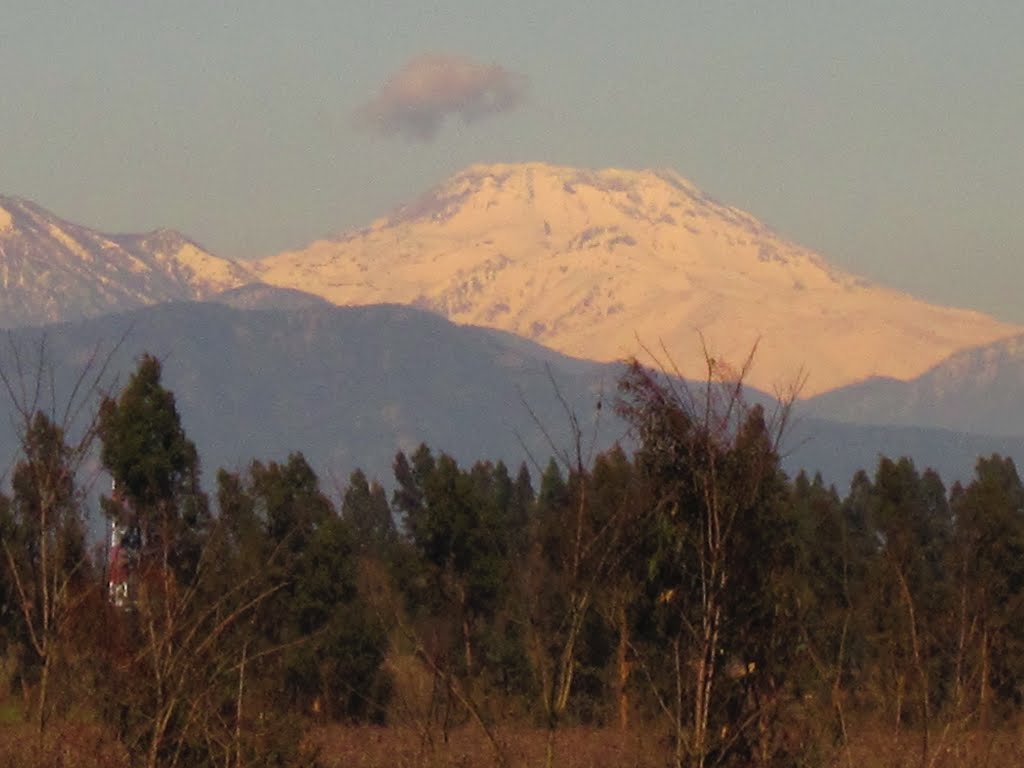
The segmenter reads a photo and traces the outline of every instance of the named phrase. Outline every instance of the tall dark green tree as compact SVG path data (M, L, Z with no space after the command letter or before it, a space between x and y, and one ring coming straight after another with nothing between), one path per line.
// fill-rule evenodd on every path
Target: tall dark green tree
M1024 700L1024 626L1024 488L1012 459L995 455L978 460L973 481L965 488L955 487L952 496L952 506L955 516L955 553L952 564L956 583L957 645L955 671L956 699L962 711L976 714L977 720L986 726L991 724L994 712L1012 713Z
M352 531L358 550L363 553L381 555L396 542L397 531L383 487L378 482L369 483L365 474L361 469L356 469L351 475L342 500L341 516L346 522Z
M173 393L163 387L161 362L147 353L141 359L134 374L118 397L105 397L100 405L98 432L102 442L101 461L114 480L116 491L103 505L107 514L125 524L138 526L142 535L146 558L159 562L164 569L173 569L180 578L196 567L201 529L208 519L208 501L200 486L199 460L195 445L185 434Z
M477 670L477 645L481 629L480 622L493 615L507 570L508 521L507 509L512 493L504 493L504 509L495 495L493 465L479 465L468 472L461 470L453 458L443 453L435 459L419 450L414 458L416 485L412 486L396 474L400 486L395 499L403 506L409 539L424 567L430 588L438 600L434 610L456 620L460 647L458 655L461 674L472 676ZM396 464L396 473L402 470L400 459ZM418 497L416 504L404 501ZM512 483L506 482L506 492Z
M397 453L393 465L394 475L397 485L392 498L392 506L401 517L401 521L405 533L410 533L409 527L410 519L423 513L425 483L434 470L435 459L428 446L421 444L409 459L403 450Z
M792 484L792 503L795 528L795 556L792 595L800 647L806 652L790 659L794 667L792 677L795 696L809 704L804 716L821 725L825 740L833 739L849 748L849 714L846 702L848 689L855 684L856 671L861 668L863 645L855 599L865 582L866 560L852 532L839 495L833 487L826 487L819 473L811 480L801 471Z
M951 535L952 523L941 482L933 472L919 473L909 458L894 460L884 457L878 463L869 504L869 518L878 546L876 565L872 570L873 591L872 598L881 685L897 724L909 717L922 731L922 753L930 752L929 735L942 692L936 684L941 677L938 667L942 664L944 633L940 618L945 614L949 584L943 565Z
M502 463L478 462L468 470L461 469L453 458L443 453L436 456L424 445L409 458L399 452L394 464L397 487L393 497L394 508L402 515L402 553L395 557L395 578L404 597L403 633L434 680L428 719L448 728L454 714L472 717L488 736L501 762L504 756L488 725L488 715L478 703L484 698L483 686L497 686L509 691L521 691L524 675L520 631L507 610L514 543L522 539L520 503L526 490L516 487ZM502 673L491 666L498 660L507 667Z
M357 592L356 567L357 545L349 525L338 516L327 496L320 489L318 477L301 454L292 454L285 463L254 461L244 475L221 472L218 476L220 509L233 528L234 550L260 562L270 578L281 587L260 606L252 621L255 653L267 653L270 660L261 677L272 682L273 694L279 697L281 688L290 706L305 711L317 710L332 718L382 718L387 694L386 678L381 671L386 639L378 622L372 617Z

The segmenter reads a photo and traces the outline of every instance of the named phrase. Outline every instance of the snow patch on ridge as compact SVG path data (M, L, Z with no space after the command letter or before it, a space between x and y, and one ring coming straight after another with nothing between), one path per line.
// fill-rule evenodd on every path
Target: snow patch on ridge
M13 222L10 213L4 208L0 206L0 233L11 231L13 228Z

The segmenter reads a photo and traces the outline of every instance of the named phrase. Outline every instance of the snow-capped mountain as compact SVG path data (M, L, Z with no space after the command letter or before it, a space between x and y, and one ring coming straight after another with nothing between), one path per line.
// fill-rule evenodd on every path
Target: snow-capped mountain
M233 262L213 256L176 231L162 230L140 235L103 234L63 220L30 201L0 195L0 328L77 319L171 300L200 299L253 280L246 269Z
M403 303L430 308L457 322L508 330L570 355L605 361L664 347L683 375L702 378L706 365L701 336L715 359L740 362L757 342L758 352L747 382L767 390L790 383L802 369L808 377L803 394L811 395L873 376L911 379L959 349L987 343L1024 330L976 312L935 306L835 269L816 253L787 241L749 214L715 201L673 172L608 170L592 171L535 164L473 166L372 226L260 261L254 267L261 281L318 294L339 305Z

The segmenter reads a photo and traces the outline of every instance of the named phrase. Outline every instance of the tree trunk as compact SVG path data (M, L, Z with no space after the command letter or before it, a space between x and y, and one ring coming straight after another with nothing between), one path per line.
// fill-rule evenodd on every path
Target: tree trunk
M548 768L554 768L556 728L554 721L549 723L546 748L545 767Z
M235 768L242 768L243 763L242 754L242 738L243 702L244 689L245 669L247 659L248 641L243 645L242 656L239 669L239 676L236 700L235 745L234 743L235 761Z
M927 767L930 748L929 739L931 722L929 680L921 646L917 625L915 605L905 575L898 569L897 573L908 616L912 654L916 672L919 680L921 703L920 701L922 721L921 725L922 737L922 747L921 764Z
M675 672L675 700L674 704L675 710L675 762L676 768L682 768L685 755L685 730L683 726L684 719L683 694L683 665L681 657L681 647L680 638L678 634L673 638L673 649Z
M50 654L46 653L43 659L41 674L39 685L39 691L37 705L36 724L41 747L46 724L46 710L48 703L48 693L49 677L51 662Z
M979 724L982 729L987 728L989 723L990 695L989 676L990 678L989 637L987 625L982 632L980 648L981 656L980 667L979 714Z
M619 627L619 634L617 652L617 691L619 727L622 731L626 731L628 727L629 711L629 702L627 689L630 673L631 665L628 659L629 635L629 629L625 603L624 599L618 604L617 619Z
M703 768L707 756L710 713L714 681L714 663L718 652L720 609L713 600L709 603L710 609L705 617L701 643L701 656L697 664L696 677L696 689L694 695L694 714L692 750L696 768Z
M895 729L898 735L901 729L903 700L905 684L905 678L901 673L897 673L896 687L895 712Z
M464 660L467 679L472 673L473 660L472 641L469 620L464 618L462 624L462 630L464 645Z

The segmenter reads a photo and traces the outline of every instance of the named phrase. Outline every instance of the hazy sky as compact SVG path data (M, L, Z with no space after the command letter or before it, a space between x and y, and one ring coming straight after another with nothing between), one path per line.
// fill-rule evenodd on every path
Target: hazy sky
M399 0L302 1L0 0L0 193L26 197L73 221L108 231L140 231L162 226L180 229L220 255L243 258L270 254L369 222L472 162L536 160L593 167L671 167L722 201L741 207L844 268L942 302L971 306L1024 323L1024 113L1024 4L1017 0L793 0L740 2L521 0L515 2Z

